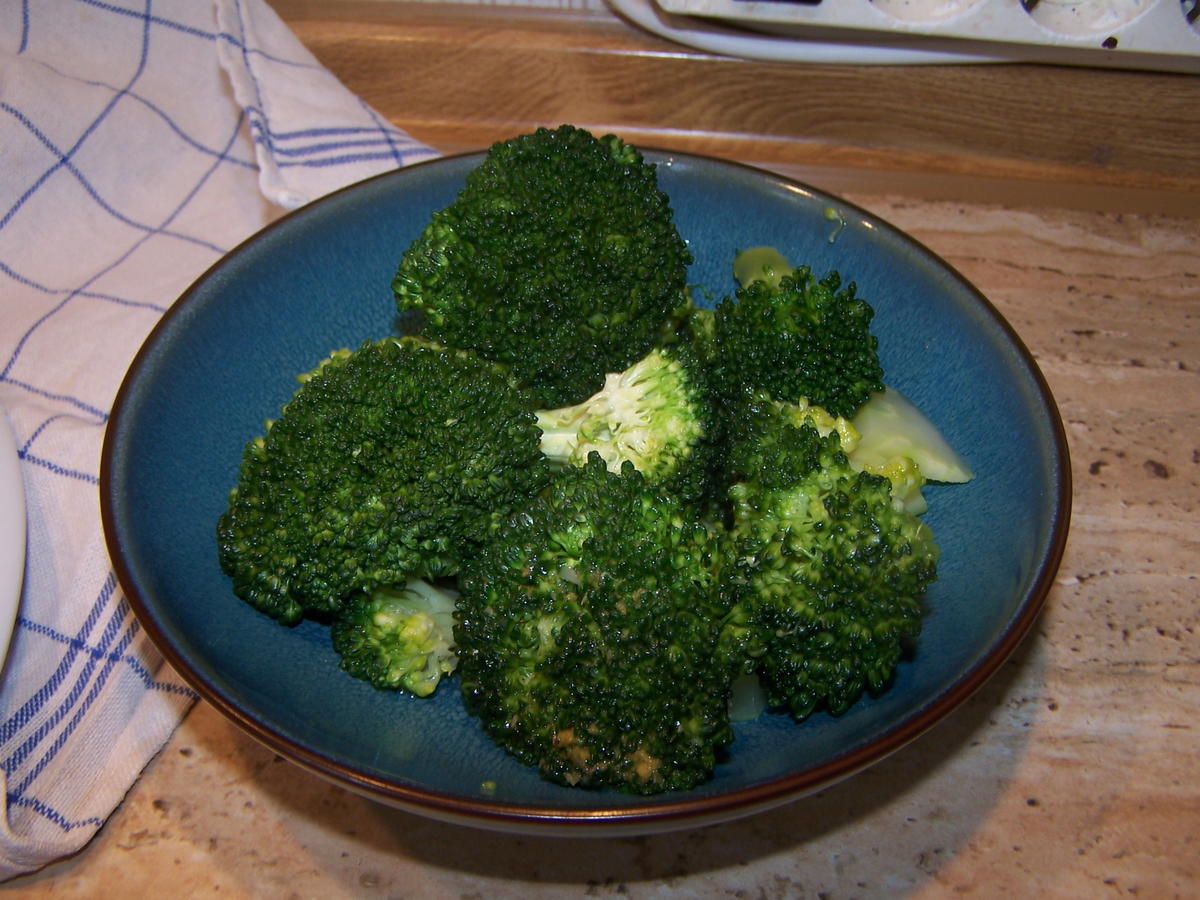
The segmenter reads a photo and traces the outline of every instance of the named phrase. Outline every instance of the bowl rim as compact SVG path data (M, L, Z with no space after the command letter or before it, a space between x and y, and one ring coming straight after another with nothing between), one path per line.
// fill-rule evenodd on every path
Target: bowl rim
M251 234L209 266L172 304L153 327L132 360L115 397L102 444L99 475L100 511L106 545L117 579L143 629L163 657L202 699L270 750L328 781L377 801L439 820L508 832L584 835L642 834L694 827L744 817L791 801L841 781L904 747L950 714L997 672L1028 634L1044 607L1063 556L1069 530L1072 500L1072 478L1069 450L1061 415L1050 388L1032 353L1000 311L961 273L916 238L859 205L797 180L753 165L702 154L638 146L645 159L660 164L678 161L724 166L824 200L887 231L948 274L1005 337L1028 372L1047 419L1056 483L1051 529L1026 595L1005 629L980 658L923 707L889 727L876 737L820 764L758 784L715 795L656 795L644 804L567 809L453 795L391 782L294 742L228 700L209 678L189 664L155 616L152 603L138 591L139 579L129 561L114 509L113 471L117 464L123 418L145 364L176 319L188 313L190 302L214 274L249 247L301 217L378 182L430 167L461 163L484 156L484 149L447 155L385 172L346 186L288 212Z

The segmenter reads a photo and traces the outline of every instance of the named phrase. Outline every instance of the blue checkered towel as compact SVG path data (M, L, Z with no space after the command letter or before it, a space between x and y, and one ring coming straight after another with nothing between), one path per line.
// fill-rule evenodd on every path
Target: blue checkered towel
M35 869L81 848L101 825L195 699L149 644L120 590L105 551L98 508L98 456L113 397L135 352L166 307L215 260L282 211L374 173L436 155L376 114L320 66L262 0L7 0L0 7L0 411L14 432L27 511L26 565L15 627L0 685L0 773L5 783L5 814L0 820L0 879Z

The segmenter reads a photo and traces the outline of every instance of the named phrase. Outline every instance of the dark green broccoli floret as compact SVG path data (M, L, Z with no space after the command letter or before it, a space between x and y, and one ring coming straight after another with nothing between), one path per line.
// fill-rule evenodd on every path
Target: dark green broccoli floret
M708 489L719 440L718 421L705 370L687 343L677 343L665 348L658 348L620 373L609 373L601 390L579 404L536 413L542 433L541 447L554 465L583 465L592 452L598 452L611 471L617 471L628 461L651 482L660 483L666 492L683 500L696 500Z
M700 305L693 297L677 308L659 341L659 346L666 347L682 343L688 345L692 354L707 366L715 353L715 310L710 306Z
M399 309L424 311L424 334L442 343L472 350L508 366L537 397L538 407L553 407L576 403L600 388L605 373L623 369L649 352L673 310L684 300L690 253L677 231L667 196L658 189L656 170L635 148L610 135L599 138L580 128L565 125L553 130L545 128L493 145L452 203L432 215L431 221L403 255L392 284Z
M369 593L364 592L351 597L331 624L331 640L344 671L383 690L405 690L422 698L431 695L444 676L453 672L457 661L452 644L453 615L458 592L439 589L421 579L413 579L401 586L379 588Z
M615 474L594 454L584 467L565 469L529 507L519 512L464 572L455 635L461 681L467 706L497 743L550 779L578 786L611 786L628 792L647 793L691 787L709 778L722 747L732 739L727 709L731 673L722 667L715 653L724 601L720 591L720 532L691 518L628 465Z
M878 354L878 339L869 331L874 309L857 295L853 281L843 287L840 275L834 270L818 281L808 267L800 267L777 279L753 279L717 305L714 326L715 351L713 361L714 379L724 392L735 396L745 389L768 389L778 400L795 401L804 398L838 416L852 416L872 393L883 389L883 372Z
M917 636L921 628L922 594L935 577L938 551L928 526L893 502L888 478L854 470L841 448L837 430L823 434L811 421L798 425L786 405L760 395L746 405L747 416L731 451L733 522L731 533L736 550L729 589L738 597L723 639L730 653L761 678L772 704L786 707L797 717L805 717L820 705L840 715L866 691L880 691L892 677L906 643Z
M549 474L539 447L540 432L528 403L506 375L476 357L410 338L368 342L355 351L340 350L303 378L301 386L264 433L247 445L229 505L218 524L220 560L238 596L284 623L296 623L306 612L335 613L352 593L403 583L412 577L435 577L456 572L462 555L514 506L539 489Z

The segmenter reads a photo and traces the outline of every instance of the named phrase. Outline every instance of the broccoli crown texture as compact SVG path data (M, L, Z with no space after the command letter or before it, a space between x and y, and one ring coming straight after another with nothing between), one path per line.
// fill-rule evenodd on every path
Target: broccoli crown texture
M715 381L722 390L735 395L746 389L769 389L778 400L795 401L804 398L835 416L852 416L874 391L883 390L883 372L878 353L878 339L869 331L874 312L869 304L857 296L853 281L843 287L839 273L832 271L818 281L808 267L801 266L780 278L777 283L761 279L752 280L719 303L715 312L713 373Z
M549 475L539 444L540 432L526 400L505 374L475 357L411 338L390 338L335 353L302 379L302 385L263 434L246 445L237 482L218 524L219 558L239 597L284 623L294 623L307 613L335 613L349 594L406 582L410 577L434 577L455 572L464 551L482 539L507 511L540 488Z
M347 601L330 626L331 639L343 670L381 690L404 690L422 698L431 695L444 676L453 672L457 661L452 644L453 615L457 592L444 591L419 578L397 587L383 587L354 595Z
M734 562L729 583L737 603L723 636L724 649L740 660L741 669L759 674L772 705L785 706L799 719L821 706L840 715L867 690L879 691L890 681L907 641L919 635L922 613L921 596L935 577L938 552L929 527L892 500L890 482L886 477L854 470L841 447L837 430L823 434L811 421L798 423L788 405L760 397L747 405L750 414L731 451Z
M542 448L553 464L582 466L593 452L600 453L610 471L618 472L627 460L651 482L661 483L668 492L683 500L696 500L708 489L719 439L717 416L704 368L686 342L656 349L622 372L608 374L601 390L577 405L537 412Z
M720 533L690 518L629 465L614 474L595 453L584 467L565 469L529 507L519 512L465 569L455 631L460 676L466 704L498 744L551 780L587 787L609 786L635 794L689 788L709 778L721 750L733 738L727 713L731 674L716 653L724 601L720 589Z
M669 340L662 342L666 344L676 341L683 341L689 344L695 354L706 366L715 354L715 328L716 318L714 309L689 302L677 311L675 320L676 330Z
M606 373L621 370L646 354L685 295L689 251L677 231L667 196L658 188L656 169L633 147L610 135L598 138L583 129L565 125L553 130L545 128L493 145L452 203L434 213L429 224L403 254L392 283L399 310L421 309L425 315L424 334L442 343L472 350L508 366L535 394L538 407L555 407L577 402L599 389Z

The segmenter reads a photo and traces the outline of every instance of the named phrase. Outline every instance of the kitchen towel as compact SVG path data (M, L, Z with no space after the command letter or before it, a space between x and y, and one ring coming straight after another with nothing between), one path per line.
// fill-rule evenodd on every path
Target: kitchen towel
M5 0L0 5L0 410L15 434L28 518L23 586L0 683L0 774L4 787L4 814L0 821L0 880L31 871L80 850L101 826L195 699L141 632L107 558L99 514L98 477L100 447L114 396L136 351L166 308L218 258L283 212L365 176L435 156L435 152L387 122L318 63L263 0Z

